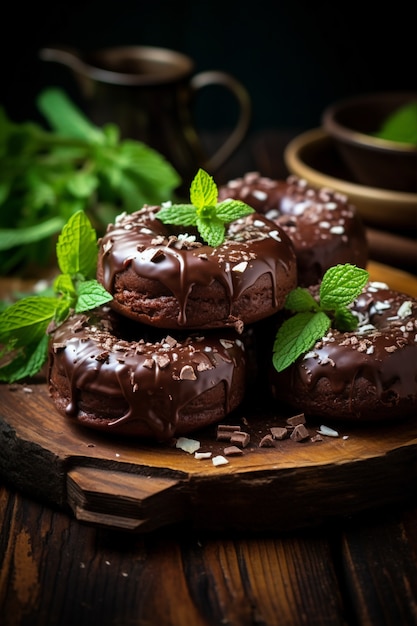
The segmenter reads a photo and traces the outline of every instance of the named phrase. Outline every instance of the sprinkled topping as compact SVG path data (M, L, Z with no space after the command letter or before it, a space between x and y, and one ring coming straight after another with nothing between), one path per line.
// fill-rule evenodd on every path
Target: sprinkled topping
M233 267L232 266L232 271L240 273L243 273L246 269L248 265L248 262L246 261L242 261L244 262L239 263Z
M410 316L412 313L412 304L410 300L407 300L402 303L399 308L397 314L400 318L404 319L406 317Z
M339 225L337 227L337 225L330 228L330 232L333 234L337 234L339 235L344 233L345 231L343 226Z

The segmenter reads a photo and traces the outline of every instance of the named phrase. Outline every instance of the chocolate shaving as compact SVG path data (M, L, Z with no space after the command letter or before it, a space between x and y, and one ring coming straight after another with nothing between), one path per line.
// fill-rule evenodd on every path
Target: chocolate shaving
M259 443L259 447L275 447L274 440L271 434L268 434L264 436Z
M301 413L286 419L286 422L289 427L294 427L300 424L305 424L306 421L304 413Z
M244 432L240 432L236 431L237 432L233 432L230 438L230 442L233 444L239 445L243 448L247 446L249 444L250 440L250 436L248 433Z
M303 441L309 438L309 433L307 429L304 424L301 423L296 425L292 433L291 432L290 438L294 441L298 442Z
M180 380L196 380L197 378L193 368L189 365L185 365L181 370L179 376Z
M282 440L288 437L288 429L283 427L271 427L270 429L272 437L277 440Z
M229 446L225 448L224 449L224 455L227 456L241 456L243 453L242 449L236 446Z

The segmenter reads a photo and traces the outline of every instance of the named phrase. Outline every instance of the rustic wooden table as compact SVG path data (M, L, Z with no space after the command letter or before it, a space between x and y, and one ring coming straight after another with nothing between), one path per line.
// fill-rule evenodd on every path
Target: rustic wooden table
M179 522L144 534L126 532L80 522L73 515L16 488L14 481L4 477L0 483L0 626L79 626L95 624L106 626L299 626L417 626L417 506L413 498L409 502L341 516L326 523L302 529L259 533L203 530ZM380 267L386 281L417 296L417 278L400 271ZM265 151L263 164L257 159L258 169L266 169L269 157ZM292 507L291 495L283 506ZM7 446L16 445L12 435ZM278 156L274 166L281 168ZM243 167L252 167L248 160Z
M385 626L411 626L417 624L417 507L406 510L384 511L356 519L347 519L339 525L300 532L259 536L212 536L178 527L145 536L116 533L82 525L68 516L21 495L3 485L0 489L0 623L4 626L66 626L100 624L104 626L219 626L226 623L235 626Z

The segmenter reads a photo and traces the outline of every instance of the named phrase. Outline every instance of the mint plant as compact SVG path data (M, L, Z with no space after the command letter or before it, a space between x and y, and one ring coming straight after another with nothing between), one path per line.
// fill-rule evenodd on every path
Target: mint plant
M110 301L112 297L95 279L98 249L96 233L84 212L79 210L68 221L62 230L56 245L56 250L58 265L61 272L56 278L53 285L53 295L31 295L18 300L0 313L0 381L12 382L35 375L47 360L49 339L47 333L50 322L62 323L74 311L78 313L93 309Z
M298 287L289 293L284 306L286 310L292 311L294 315L285 320L277 332L273 347L273 365L278 372L285 369L313 347L316 341L324 337L331 325L341 331L352 331L358 326L358 319L350 310L349 306L361 292L369 279L369 273L365 270L350 264L340 264L328 269L324 275L319 290L319 300L315 299L307 289Z
M70 216L79 210L84 210L100 235L121 211L130 213L146 204L159 204L171 196L181 181L180 176L162 155L143 143L132 139L121 140L119 128L111 123L100 127L94 126L60 89L50 88L40 92L36 105L49 127L50 131L33 122L13 123L0 106L0 266L3 275L22 271L34 263L39 267L48 265L54 252L55 239Z
M254 212L253 208L239 200L229 199L218 203L218 188L212 177L200 167L191 183L190 190L190 198L191 204L176 204L165 206L157 213L156 217L165 224L171 224L185 227L190 226L195 226L203 240L210 246L214 247L222 244L225 238L225 225L235 220Z

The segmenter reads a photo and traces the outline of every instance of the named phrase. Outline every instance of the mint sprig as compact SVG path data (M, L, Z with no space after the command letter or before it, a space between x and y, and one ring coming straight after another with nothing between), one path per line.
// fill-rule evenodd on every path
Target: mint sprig
M46 361L48 353L48 343L47 328L51 322L62 323L72 311L81 312L90 310L111 300L112 296L98 283L95 277L98 250L96 233L84 211L78 211L71 217L63 228L56 245L56 250L58 265L61 272L54 281L53 290L56 296L33 295L22 298L4 310L0 316L0 381L9 383L35 375L42 367Z
M319 290L319 297L317 301L307 289L298 287L288 294L284 308L293 312L293 316L284 321L277 333L273 347L273 365L278 372L282 371L311 349L317 341L323 337L331 326L341 331L352 331L357 327L358 319L351 311L349 306L361 292L369 279L369 273L365 270L350 264L339 264L328 269L324 275Z
M241 201L233 199L228 199L218 203L218 188L212 177L200 167L190 186L190 198L191 204L176 204L165 206L157 212L156 217L165 224L171 224L184 227L191 226L197 227L200 237L210 246L215 247L221 245L225 238L226 224L254 212L253 208Z

